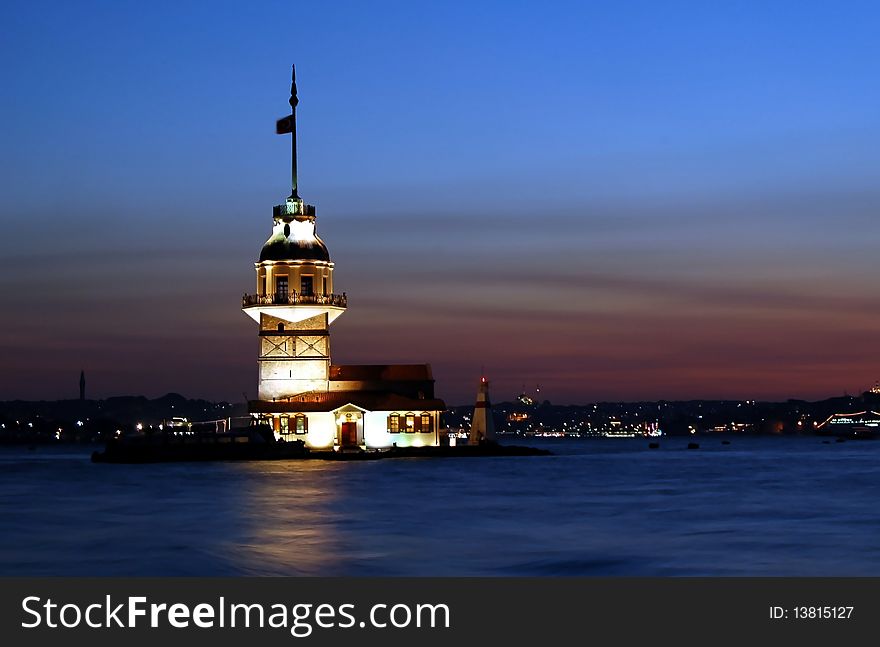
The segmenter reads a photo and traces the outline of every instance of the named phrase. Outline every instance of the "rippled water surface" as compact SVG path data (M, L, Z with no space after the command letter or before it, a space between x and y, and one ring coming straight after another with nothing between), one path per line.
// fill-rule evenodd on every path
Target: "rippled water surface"
M90 448L0 448L0 575L812 575L880 575L880 441L825 443L819 438L731 438L728 446L715 437L700 439L701 449L686 450L687 439L664 439L659 450L649 450L644 439L534 440L557 453L551 457L455 459L406 459L342 463L315 461L139 465L97 465L89 462Z

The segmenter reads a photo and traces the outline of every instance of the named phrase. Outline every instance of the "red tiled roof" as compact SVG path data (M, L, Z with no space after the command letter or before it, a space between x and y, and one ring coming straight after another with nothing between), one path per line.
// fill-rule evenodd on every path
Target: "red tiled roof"
M433 380L430 364L397 364L393 365L330 365L330 380L369 381L429 381Z

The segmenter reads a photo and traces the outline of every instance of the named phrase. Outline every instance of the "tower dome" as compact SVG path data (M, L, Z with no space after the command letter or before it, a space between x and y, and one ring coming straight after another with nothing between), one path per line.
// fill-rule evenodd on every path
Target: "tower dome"
M325 243L316 233L314 207L303 204L301 200L289 200L286 205L275 206L273 232L260 250L259 262L270 261L330 261L330 255Z
M254 264L256 273L256 293L242 295L242 307L245 313L261 325L261 336L277 337L292 325L301 326L292 330L326 331L328 325L346 310L347 296L333 293L333 263L326 245L316 232L316 207L305 203L298 193L296 153L296 108L298 101L294 69L292 76L290 102L291 114L276 122L276 133L291 135L291 193L283 203L274 207L272 232L261 248L258 261ZM273 358L261 364L261 397L272 398L290 394L287 387L296 382L298 388L309 380L297 382L291 366L282 370L275 357L281 350L270 350ZM289 359L300 361L300 353L318 353L313 346L313 334L305 351L302 346L291 346L292 340L282 340L281 346L294 353ZM322 348L329 353L329 341L324 340ZM315 369L317 374L328 371Z

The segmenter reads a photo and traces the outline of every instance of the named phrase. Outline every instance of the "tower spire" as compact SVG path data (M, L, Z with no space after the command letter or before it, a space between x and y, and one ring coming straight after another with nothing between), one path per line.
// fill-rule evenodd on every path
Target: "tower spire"
M276 134L291 134L292 138L291 155L291 179L292 191L289 199L294 200L298 200L297 151L296 126L296 108L298 104L297 90L295 76L295 64L292 69L291 95L289 101L291 108L291 114L287 117L277 120L276 125Z

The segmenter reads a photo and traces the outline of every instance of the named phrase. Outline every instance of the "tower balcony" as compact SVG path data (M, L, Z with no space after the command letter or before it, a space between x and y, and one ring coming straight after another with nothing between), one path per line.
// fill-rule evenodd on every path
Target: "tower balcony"
M272 293L268 294L245 294L242 298L242 310L259 324L262 312L293 323L326 313L329 323L345 312L347 305L347 298L345 294L329 294L305 295L298 293Z
M307 305L330 306L341 308L347 308L347 298L345 294L313 295L305 295L294 292L293 293L245 294L242 299L242 308L257 306L288 306Z

